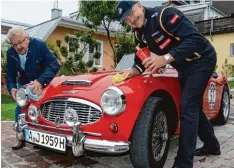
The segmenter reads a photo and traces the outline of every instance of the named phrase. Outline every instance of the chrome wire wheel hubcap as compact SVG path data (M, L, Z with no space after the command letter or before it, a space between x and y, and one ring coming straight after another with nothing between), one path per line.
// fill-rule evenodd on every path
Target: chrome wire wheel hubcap
M224 92L222 103L223 105L223 115L226 120L229 114L229 100L228 93L226 92Z
M167 120L166 116L164 112L160 111L156 116L154 121L152 133L152 150L154 159L157 161L161 160L161 159L163 155L164 154L168 139L168 133Z

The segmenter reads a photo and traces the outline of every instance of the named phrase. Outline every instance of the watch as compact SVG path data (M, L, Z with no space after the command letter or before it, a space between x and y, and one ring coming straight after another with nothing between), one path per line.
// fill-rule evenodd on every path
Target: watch
M169 63L170 57L167 53L165 56L164 54L164 60L165 58L167 65Z

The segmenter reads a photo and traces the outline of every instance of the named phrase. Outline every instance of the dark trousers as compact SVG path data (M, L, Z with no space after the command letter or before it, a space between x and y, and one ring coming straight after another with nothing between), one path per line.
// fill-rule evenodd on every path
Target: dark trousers
M17 122L20 114L21 114L21 108L17 103L15 111L15 122ZM22 85L18 83L17 89L21 88L22 86Z
M202 110L203 96L205 89L212 74L214 70L209 70L211 71L197 72L184 76L179 77L182 89L181 104L180 103L181 120L180 125L181 123L179 142L179 148L177 153L177 157L175 159L175 165L179 168L192 168L193 166L194 151L196 147L197 135L198 135L200 139L204 142L205 147L210 150L216 150L221 148L218 141L214 134L214 130L213 127L207 118Z

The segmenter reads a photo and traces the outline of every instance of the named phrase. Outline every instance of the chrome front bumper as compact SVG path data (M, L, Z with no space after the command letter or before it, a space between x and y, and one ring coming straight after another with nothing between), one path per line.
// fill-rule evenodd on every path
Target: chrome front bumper
M86 138L84 141L84 149L87 150L98 152L110 154L118 154L126 152L129 150L129 144L131 143L125 142L118 142L102 140L88 139ZM67 142L68 147L69 146L71 146L72 142L72 137L70 136L66 136L68 144Z
M89 139L85 137L84 138L83 142L84 146L84 149L87 150L103 153L110 154L118 154L127 152L129 149L130 142L125 142L119 141L121 142L109 141L105 140ZM20 114L16 129L17 131L18 132L22 134L25 128L29 128L28 125L29 122L26 122L25 118L25 114ZM67 144L66 142L67 146L72 146L72 140L73 136L68 135L64 135L66 136ZM43 125L36 124L34 123L30 123L38 126L42 126L43 128ZM49 127L55 129L57 129L54 127L46 126L44 126L48 128ZM40 130L35 130L38 131L42 131ZM60 134L56 134L54 135L58 135ZM64 136L63 134L62 136Z

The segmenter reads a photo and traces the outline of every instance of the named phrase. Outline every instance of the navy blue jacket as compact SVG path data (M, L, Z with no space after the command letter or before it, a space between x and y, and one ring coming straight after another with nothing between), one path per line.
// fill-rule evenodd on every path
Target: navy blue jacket
M9 92L10 92L12 88L17 88L16 83L17 85L17 82L22 85L29 83L31 82L29 81L34 81L35 79L44 86L50 82L56 75L60 68L60 66L56 58L53 53L49 50L45 42L39 39L34 38L30 38L30 39L25 66L25 70L24 71L21 67L20 59L18 54L13 47L9 48L7 52L6 78L7 82L7 88ZM16 81L18 75L19 73L18 81Z
M140 45L140 47L148 47L150 50L152 52L159 56L169 53L174 57L175 61L170 64L176 68L179 74L192 73L196 71L201 71L214 69L216 62L216 53L214 48L204 36L200 34L195 26L182 12L177 9L173 7L164 8L162 7L157 7L155 8L145 8L145 22L143 28L139 29L135 29L134 33L136 38L136 43ZM135 57L135 63L134 67L139 70L138 71L142 73L145 69L138 57Z

